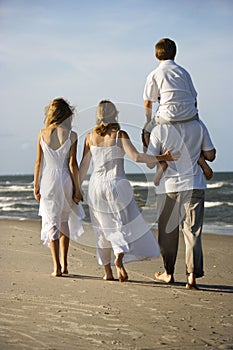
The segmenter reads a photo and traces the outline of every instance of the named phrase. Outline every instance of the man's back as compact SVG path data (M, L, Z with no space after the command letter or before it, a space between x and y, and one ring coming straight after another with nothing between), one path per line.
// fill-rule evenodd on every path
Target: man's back
M194 120L192 121L175 124L164 124L156 126L152 131L150 139L150 143L148 149L148 154L158 154L167 149L172 149L172 152L177 152L178 150L181 154L180 158L175 162L169 162L167 170L165 172L164 176L156 190L157 193L178 192L193 189L204 189L206 185L205 179L201 169L197 162L202 151L211 151L214 147L212 143L206 127L201 121Z

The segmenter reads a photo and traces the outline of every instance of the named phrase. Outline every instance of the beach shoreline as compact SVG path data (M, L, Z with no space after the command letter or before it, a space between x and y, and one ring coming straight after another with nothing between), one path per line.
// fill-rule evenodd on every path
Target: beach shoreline
M168 285L153 280L154 272L162 269L162 259L126 264L130 282L122 283L115 281L107 282L102 280L103 270L96 262L94 236L91 225L84 225L85 233L79 243L71 242L69 253L69 276L60 278L51 278L52 262L49 249L44 247L40 239L40 220L8 220L0 219L1 238L1 295L0 350L43 349L63 350L84 349L151 349L185 350L189 348L198 349L233 349L233 325L232 304L233 282L232 259L233 237L213 234L203 234L205 277L198 280L200 291L185 290L184 242L181 234L175 274L176 284Z

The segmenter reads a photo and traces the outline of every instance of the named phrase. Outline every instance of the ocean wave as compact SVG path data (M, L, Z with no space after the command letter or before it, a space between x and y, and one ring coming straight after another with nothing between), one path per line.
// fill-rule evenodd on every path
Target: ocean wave
M225 182L219 181L221 182L212 183L208 183L207 185L207 189L221 188L222 187L225 185L229 185L230 184Z
M33 189L32 185L14 185L10 186L0 186L0 192L6 193L4 192L25 192L29 191L32 192L33 190Z
M233 186L233 181L231 180L227 181L220 181L212 183L207 183L207 189L215 189L225 187L230 188L228 187L232 188Z
M154 187L154 185L153 181L144 182L138 181L130 181L131 186L134 187Z
M233 202L220 202L218 201L214 202L206 201L205 204L205 208L209 208L219 206L225 205L228 206L233 206Z
M35 208L31 207L26 207L28 208L22 207L2 207L0 211L5 212L5 211L8 212L26 212L24 213L29 212L35 212Z

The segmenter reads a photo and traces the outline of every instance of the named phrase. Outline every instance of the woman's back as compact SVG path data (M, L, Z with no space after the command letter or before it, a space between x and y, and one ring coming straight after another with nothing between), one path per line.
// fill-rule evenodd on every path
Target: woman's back
M55 168L58 169L63 169L68 167L69 153L71 145L71 141L70 137L71 131L65 128L58 126L60 127L47 127L41 131L41 146L43 150L44 158L44 167L46 167L46 170L51 170Z
M124 167L124 151L120 145L119 135L119 131L112 130L110 133L104 136L98 135L94 130L90 135L90 150L92 155L93 167L93 175L104 176L108 178L108 179L112 179L125 176Z

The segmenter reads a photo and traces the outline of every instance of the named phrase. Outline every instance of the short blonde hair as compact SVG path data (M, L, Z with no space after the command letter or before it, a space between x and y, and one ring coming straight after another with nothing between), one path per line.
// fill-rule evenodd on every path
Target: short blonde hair
M51 125L52 124L58 125L65 121L67 119L72 117L74 113L74 107L70 106L69 103L62 98L55 98L57 99L53 99L45 109L45 126L47 127ZM71 125L71 119L70 121L70 127Z
M111 101L107 100L102 100L99 104L96 111L96 125L95 129L96 133L104 137L109 129L110 128L111 128L119 130L120 126L118 122L118 112L115 106Z

